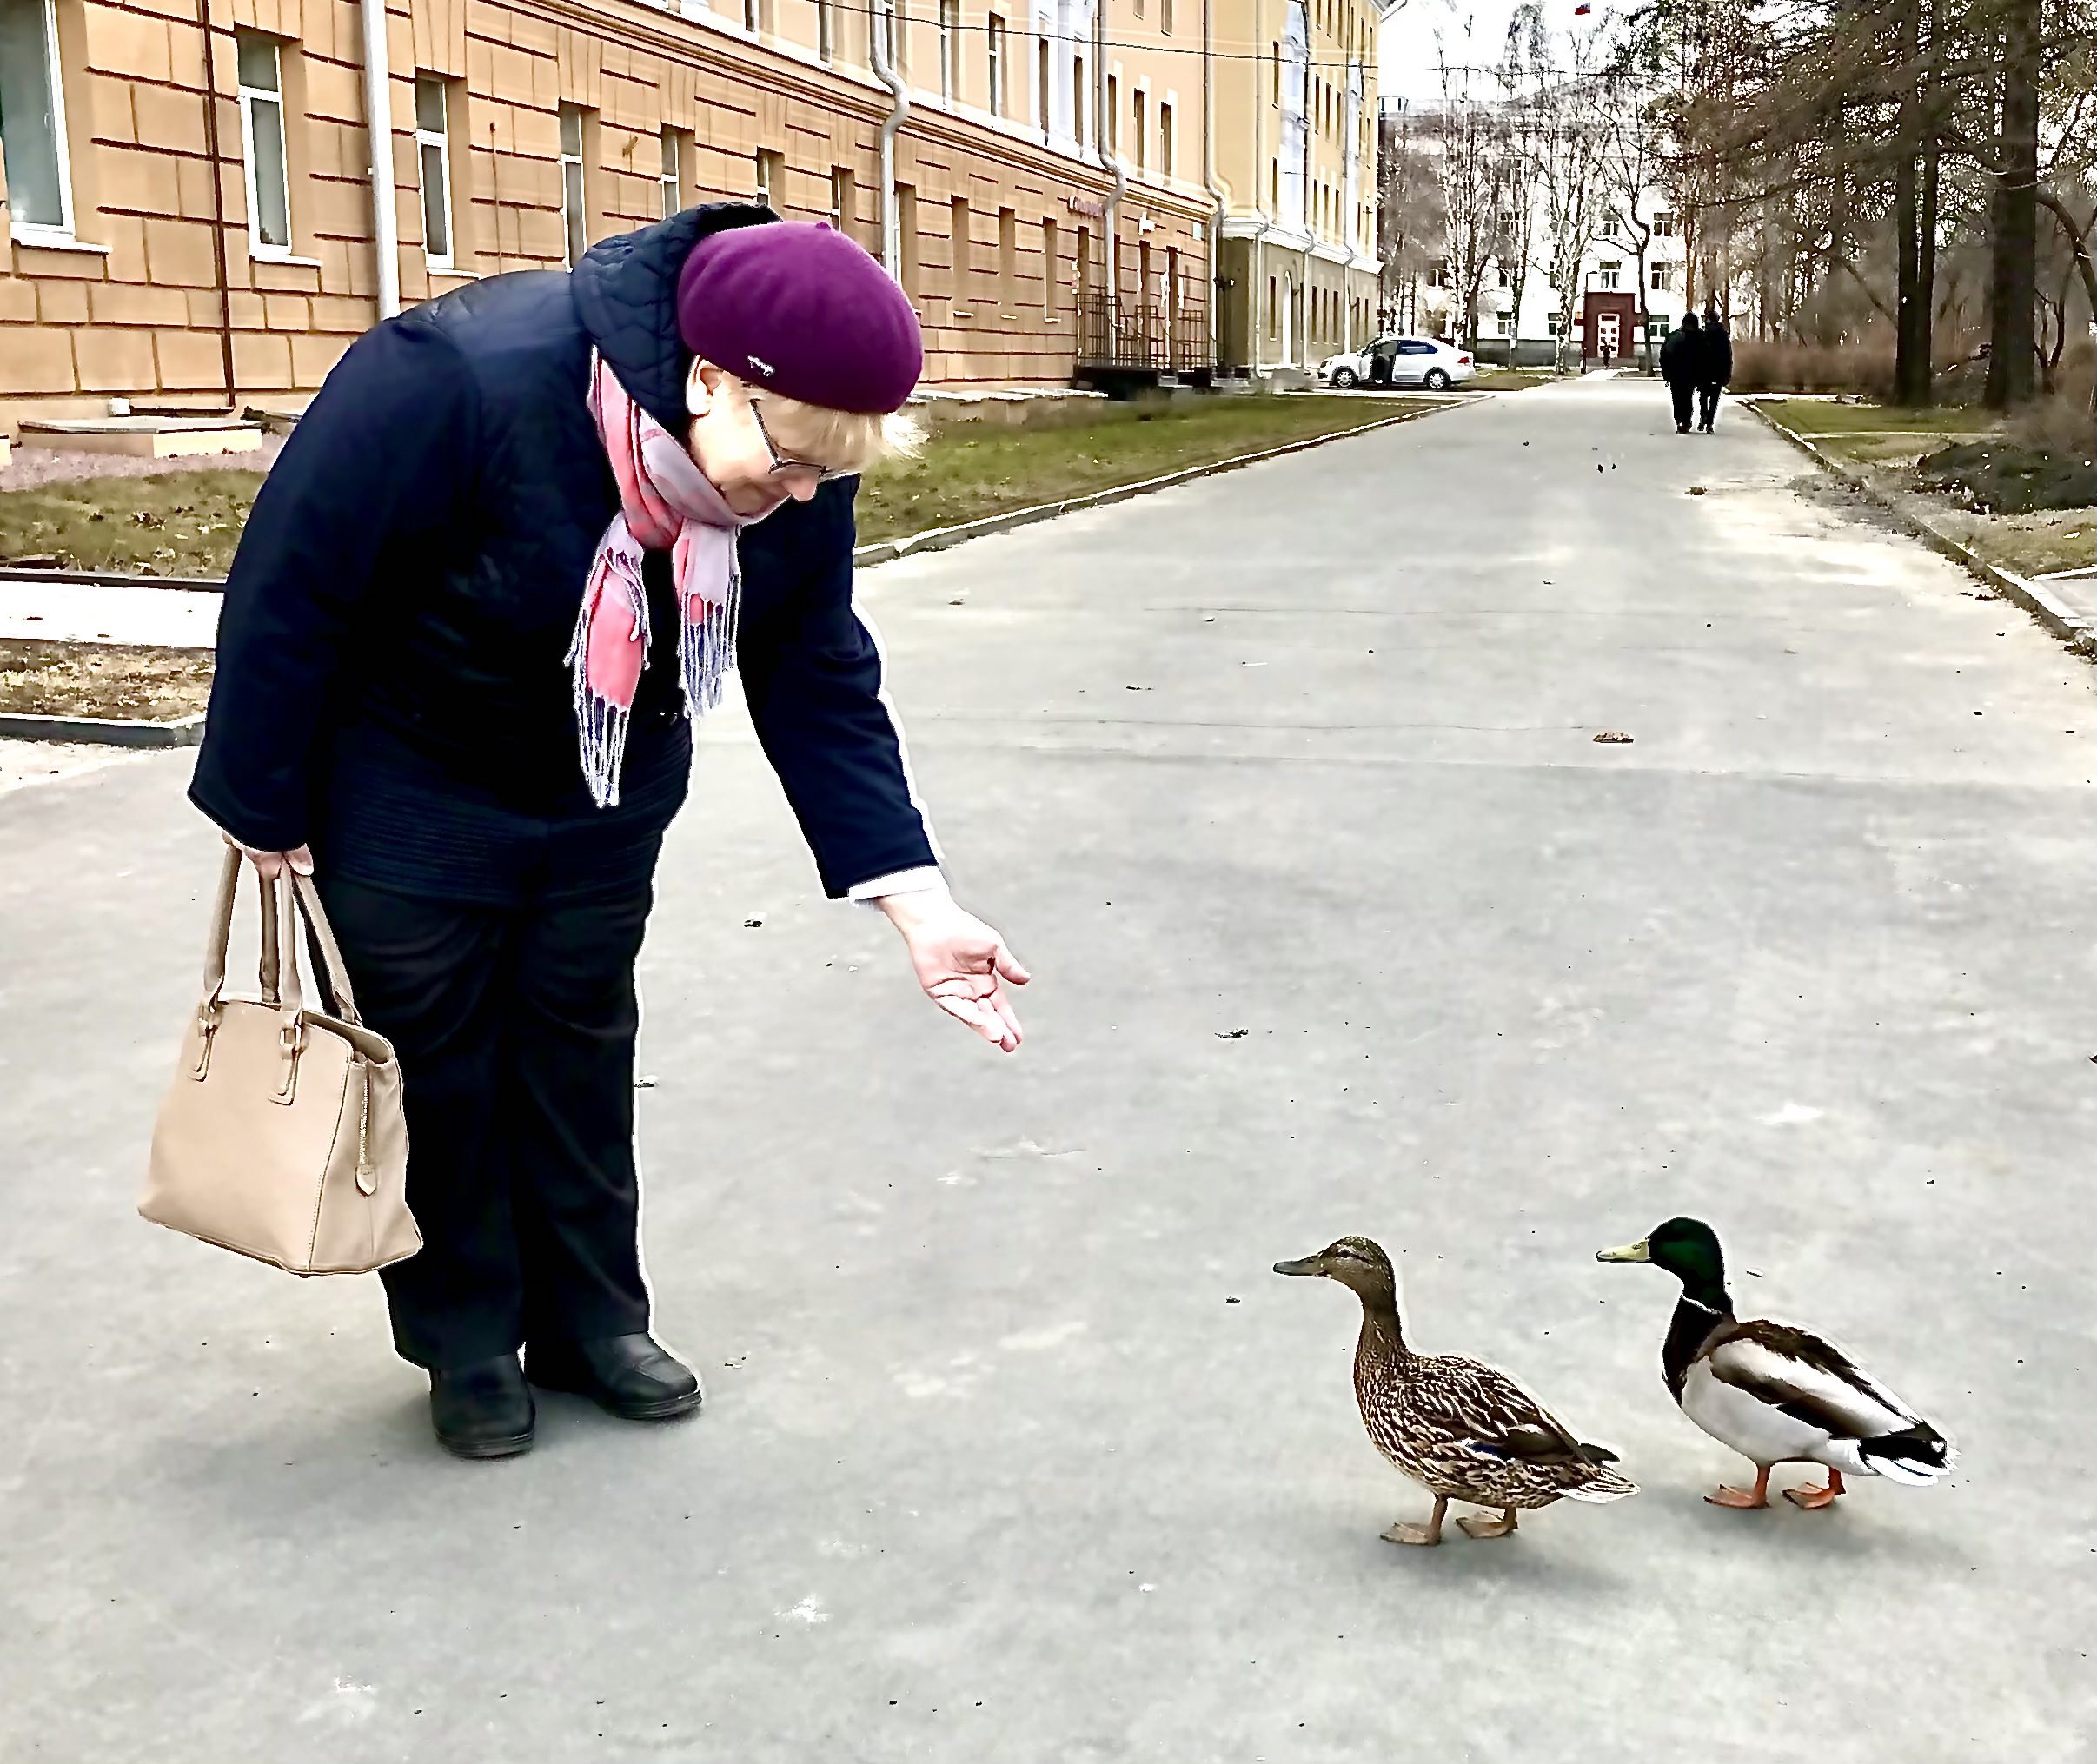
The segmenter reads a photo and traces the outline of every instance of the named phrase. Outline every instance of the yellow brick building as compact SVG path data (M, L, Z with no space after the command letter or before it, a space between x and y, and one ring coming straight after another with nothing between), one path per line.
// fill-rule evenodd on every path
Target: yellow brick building
M1112 330L1178 328L1207 361L1214 222L1204 8L1190 0L0 0L0 429L33 418L102 416L118 396L143 408L297 408L355 337L388 311L506 269L559 267L587 242L707 199L762 196L788 216L831 219L890 262L925 320L931 384L1066 383L1081 351L1081 309L1113 294ZM376 94L390 150L375 174L368 123Z

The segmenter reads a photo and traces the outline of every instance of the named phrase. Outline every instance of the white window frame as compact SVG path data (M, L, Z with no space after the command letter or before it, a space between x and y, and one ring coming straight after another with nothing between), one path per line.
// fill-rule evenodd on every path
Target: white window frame
M1666 262L1655 262L1649 265L1649 292L1669 292L1672 290L1673 265Z
M1676 217L1672 211L1661 211L1655 214L1652 219L1652 235L1656 238L1673 238L1676 232Z
M588 249L587 169L586 162L587 119L581 106L565 104L559 107L559 125L564 130L570 117L575 122L576 148L571 152L565 139L560 141L559 160L561 171L563 255L565 266L572 269L581 255ZM572 197L568 175L571 165L575 172ZM581 251L576 250L577 234L581 234Z
M1604 291L1621 291L1620 284L1623 264L1620 260L1603 260L1598 264L1597 272L1598 287Z
M56 224L10 217L11 235L19 243L34 245L43 240L70 244L75 239L75 211L55 0L42 0L41 10L44 56L44 83L50 109L60 215Z
M835 12L833 0L815 0L817 31L817 52L819 59L826 65L833 62L835 53Z
M269 43L275 66L276 85L274 90L249 86L242 78L238 86L238 103L242 139L242 164L248 216L249 256L263 261L283 262L293 256L289 165L285 127L282 83L282 41L265 32L242 30L236 30L236 59L241 37L250 36ZM281 245L266 242L262 238L257 164L255 108L260 103L275 108L278 141L278 162L285 173L284 212L286 239Z
M986 105L991 115L1001 117L1006 116L1006 63L1008 57L1008 28L1005 18L994 14L990 16L986 27Z
M957 48L959 31L959 0L939 0L938 20L940 96L943 102L951 103L956 98L957 74Z
M661 156L658 179L663 218L668 219L681 212L684 207L682 182L682 138L672 125L664 124L659 129Z
M441 76L419 70L415 74L417 167L421 186L424 221L424 252L427 269L449 273L455 269L457 256L457 241L448 136L450 96L448 81ZM429 210L431 194L427 155L433 148L438 156L438 184L446 249L439 254L429 249ZM441 110L441 126L434 129L424 126L421 116L421 97L425 83L435 90Z

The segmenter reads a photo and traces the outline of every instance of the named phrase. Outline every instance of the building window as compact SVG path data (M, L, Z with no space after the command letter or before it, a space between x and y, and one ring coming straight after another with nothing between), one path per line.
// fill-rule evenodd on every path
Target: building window
M685 207L682 176L684 138L682 131L666 126L660 130L660 211L663 218L670 218L681 212Z
M1514 334L1515 326L1513 315L1509 313L1503 313L1496 315L1496 334L1502 337L1511 337Z
M1279 316L1277 279L1270 275L1267 285L1267 335L1271 340L1279 336Z
M951 102L956 96L956 56L959 29L959 0L940 0L939 13L939 48L940 93L943 99Z
M1147 126L1148 94L1139 87L1132 94L1133 127L1136 151L1136 167L1139 173L1148 169L1148 150L1149 138Z
M584 119L582 109L571 104L560 107L559 120L565 262L572 269L587 249L587 197L583 154Z
M1655 263L1650 266L1650 288L1652 291L1662 292L1668 291L1672 287L1672 265L1666 263Z
M1657 238L1670 238L1676 236L1676 216L1670 212L1656 212L1652 219L1653 235Z
M431 269L450 269L455 261L452 192L446 81L435 76L418 72L415 77L416 143L421 181L426 265Z
M1601 288L1607 290L1616 290L1619 287L1623 265L1619 260L1603 260L1598 266L1598 283Z
M1502 290L1510 289L1512 286L1510 271L1503 267L1496 269L1496 287Z
M899 184L896 187L897 222L900 262L900 282L905 292L914 301L919 296L921 284L920 234L919 222L917 190L912 187Z
M1106 150L1111 155L1118 155L1119 148L1119 134L1118 83L1116 76L1110 74L1107 78L1105 107L1104 125L1106 136Z
M756 151L753 159L755 185L754 196L758 204L776 209L784 200L785 176L785 159L782 152L760 149Z
M1271 213L1278 215L1280 205L1280 174L1278 158L1271 160L1271 178L1270 209Z
M1273 59L1273 89L1271 103L1278 109L1284 102L1282 46L1278 41L1272 43Z
M834 15L832 0L816 0L817 47L820 58L826 63L832 61L834 55Z
M1161 0L1159 20L1161 35L1170 36L1173 34L1175 22L1174 0Z
M4 156L10 217L14 227L70 235L74 222L54 0L0 0L0 150Z
M1168 103L1158 106L1160 150L1159 170L1168 180L1175 175L1176 149L1173 106Z
M240 106L252 255L264 258L289 256L291 243L279 42L275 38L245 30L236 31Z
M905 29L904 0L888 0L879 9L879 23L885 55L891 69L899 74L907 72L904 50L907 39Z
M1562 325L1561 315L1555 312L1549 315L1547 318L1548 335L1555 340L1561 335Z
M989 19L986 34L988 107L992 115L1002 116L1005 112L1006 25L1002 18L993 15Z
M1017 212L1010 209L1000 209L999 216L999 305L1008 312L1017 306Z
M1042 224L1043 282L1043 308L1045 316L1052 320L1058 316L1058 288L1060 273L1057 223L1052 220L1045 220Z
M1088 227L1081 227L1078 229L1076 256L1077 286L1081 297L1091 292L1093 279L1092 269L1092 233Z
M1450 266L1445 262L1437 262L1430 268L1427 279L1429 287L1436 288L1448 288L1453 285L1453 275Z
M744 28L753 35L760 33L763 25L762 0L743 0L742 17Z
M1037 39L1037 122L1045 138L1050 134L1052 103L1052 65L1050 43L1045 36Z
M1179 254L1178 247L1167 247L1167 258L1165 294L1168 321L1176 325L1181 312L1181 294Z
M857 227L856 178L853 170L837 167L832 172L829 221L833 229L847 237L853 236Z
M972 260L972 242L970 206L966 197L951 198L950 253L952 269L952 300L958 305L966 305L970 297Z

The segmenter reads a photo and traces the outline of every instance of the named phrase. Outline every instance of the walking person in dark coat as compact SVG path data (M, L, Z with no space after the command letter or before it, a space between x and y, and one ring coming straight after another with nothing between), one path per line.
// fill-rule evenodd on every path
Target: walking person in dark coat
M855 474L908 436L900 411L922 368L919 322L906 296L859 246L823 225L781 222L765 208L721 204L599 243L570 271L497 275L383 323L352 346L303 416L255 505L224 594L216 681L191 799L263 874L313 873L366 1019L398 1048L412 1147L407 1190L426 1244L384 1274L397 1351L429 1373L435 1433L459 1456L503 1457L532 1444L534 1385L584 1394L625 1419L660 1420L699 1405L698 1379L655 1341L640 1252L634 1131L635 973L665 832L687 798L694 719L717 701L731 666L829 894L878 902L932 1001L1007 1052L1021 1038L1004 988L1028 978L997 933L952 900L911 786L874 640L853 608Z
M1729 381L1733 369L1732 348L1729 332L1714 307L1706 308L1697 340L1696 379L1699 397L1699 426L1703 433L1713 434L1715 414L1722 392Z
M1680 328L1670 333L1662 344L1660 362L1662 375L1669 387L1678 434L1688 434L1690 429L1699 361L1698 321L1695 312L1685 314Z

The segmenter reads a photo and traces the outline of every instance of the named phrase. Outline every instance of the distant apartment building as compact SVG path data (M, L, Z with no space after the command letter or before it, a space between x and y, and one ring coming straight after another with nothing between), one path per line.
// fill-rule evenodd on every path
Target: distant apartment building
M505 270L563 267L595 241L707 200L757 197L791 218L828 220L886 260L923 316L929 385L1067 383L1080 350L1079 308L1088 299L1125 316L1164 314L1208 351L1213 200L1200 0L0 0L0 432L31 417L101 415L114 397L166 408L298 408L355 337L388 312ZM376 108L387 150L375 167L368 117Z
M1653 350L1680 323L1689 295L1688 262L1682 229L1665 193L1649 188L1630 204L1612 193L1596 200L1592 234L1581 254L1566 360L1636 361L1642 334ZM1463 342L1464 296L1457 267L1445 255L1436 185L1439 107L1388 100L1379 118L1380 162L1389 171L1379 237L1387 272L1378 308L1380 327ZM1541 198L1533 192L1532 262L1516 288L1516 267L1489 255L1477 302L1477 343L1481 359L1544 364L1558 359L1563 302L1549 275L1550 244Z
M1260 375L1277 368L1312 368L1328 354L1367 341L1375 326L1379 264L1376 249L1377 6L1364 0L1213 0L1216 42L1236 49L1216 58L1214 102L1217 116L1218 361L1226 368Z

